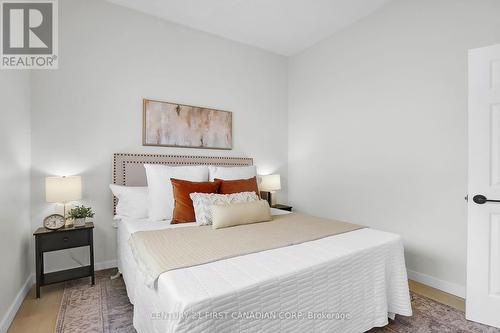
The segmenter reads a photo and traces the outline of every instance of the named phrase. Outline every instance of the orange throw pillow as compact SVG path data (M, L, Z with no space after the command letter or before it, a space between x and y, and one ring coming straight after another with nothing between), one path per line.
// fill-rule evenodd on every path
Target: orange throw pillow
M193 203L190 197L190 193L198 192L199 193L217 193L221 183L220 181L208 182L193 182L171 178L171 182L173 187L174 205L172 224L194 222L196 221Z
M255 192L260 198L256 177L253 177L248 179L229 180L215 179L215 181L220 181L221 183L219 190L219 194L230 194L242 192Z

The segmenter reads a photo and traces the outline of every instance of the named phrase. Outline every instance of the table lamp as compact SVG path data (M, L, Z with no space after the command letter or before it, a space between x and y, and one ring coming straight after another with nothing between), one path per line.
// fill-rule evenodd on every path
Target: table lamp
M64 217L66 217L66 204L72 201L76 201L81 199L82 195L82 182L80 176L65 176L61 177L46 177L45 179L46 201L50 203L60 203L64 205Z
M270 206L272 206L272 194L276 191L281 189L280 175L278 174L275 174L271 175L267 175L261 176L260 189L263 192L267 192L267 200Z

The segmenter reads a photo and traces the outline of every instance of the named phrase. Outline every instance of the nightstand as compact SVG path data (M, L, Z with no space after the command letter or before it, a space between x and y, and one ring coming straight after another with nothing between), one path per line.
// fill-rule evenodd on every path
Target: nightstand
M36 283L36 297L40 298L40 287L51 284L85 277L91 277L91 284L95 285L94 262L93 235L94 223L87 223L83 227L66 227L56 230L50 230L43 227L39 228L34 232L35 240ZM90 265L71 269L48 273L44 273L44 253L48 252L69 249L83 246L89 246L90 256Z
M292 206L289 206L281 204L275 204L277 205L273 205L270 207L282 210L289 211L291 212L292 210Z

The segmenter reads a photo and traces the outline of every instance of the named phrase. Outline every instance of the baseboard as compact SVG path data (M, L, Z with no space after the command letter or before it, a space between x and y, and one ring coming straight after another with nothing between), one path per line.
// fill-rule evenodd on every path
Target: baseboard
M16 296L13 302L9 308L7 312L3 317L0 322L0 333L6 333L8 330L11 324L23 301L28 293L35 282L35 278L32 273L27 279L21 289Z
M466 293L465 291L465 287L458 284L446 281L436 278L432 276L421 273L407 269L408 278L415 281L426 285L440 290L453 295L463 298L465 298Z
M95 263L94 266L95 270L102 270L106 269L115 268L117 267L117 260L108 260L110 261L106 261Z

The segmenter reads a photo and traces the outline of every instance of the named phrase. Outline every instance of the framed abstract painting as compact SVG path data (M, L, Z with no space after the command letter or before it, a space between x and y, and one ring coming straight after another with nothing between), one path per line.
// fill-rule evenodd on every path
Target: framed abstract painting
M154 100L143 99L143 146L186 147L191 148L224 149L228 150L232 149L232 112L213 109Z

